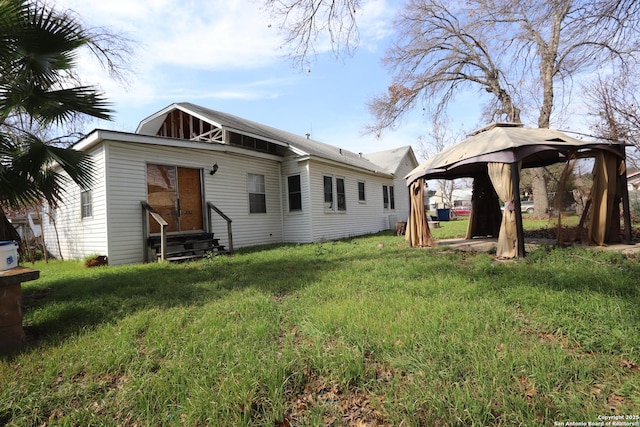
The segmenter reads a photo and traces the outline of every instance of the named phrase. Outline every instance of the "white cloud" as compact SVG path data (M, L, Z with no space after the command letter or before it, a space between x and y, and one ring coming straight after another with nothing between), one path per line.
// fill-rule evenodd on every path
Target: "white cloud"
M380 41L390 36L393 32L392 24L393 18L397 12L398 4L392 5L385 0L371 0L364 4L361 15L359 17L359 26L361 34L361 42L364 47L373 51L377 50L377 46Z
M128 67L134 71L129 85L125 87L112 80L87 51L79 57L79 72L86 83L99 85L118 112L114 122L100 125L110 128L134 129L140 119L173 102L190 101L214 108L218 105L237 107L240 115L251 117L252 108L260 108L282 120L279 127L293 131L306 119L300 106L314 99L328 102L326 107L317 109L314 118L317 122L331 123L333 129L318 130L315 136L328 143L345 142L345 148L355 151L371 152L414 143L418 133L407 126L400 132L389 132L381 142L372 137L361 137L360 132L369 117L362 118L360 93L334 81L345 69L332 66L334 60L327 57L318 59L328 61L317 67L328 74L312 78L293 69L284 57L286 49L281 49L283 39L274 22L260 6L262 0L54 0L59 9L73 9L88 27L105 27L136 41L135 52ZM377 52L388 39L396 6L389 0L367 0L357 17L362 53ZM373 75L363 73L353 86L355 90L364 86L377 87ZM318 54L331 47L325 40L319 44ZM307 96L304 100L296 96L302 93ZM302 125L301 134L308 130ZM351 67L359 67L355 61ZM261 117L259 110L254 116Z
M258 6L252 2L217 0L213 1L145 0L116 0L105 2L89 2L85 0L57 0L58 6L75 10L89 26L105 26L116 32L122 32L141 44L136 59L158 67L164 65L176 65L187 68L197 68L209 70L246 69L267 65L277 60L280 43L279 34L268 27L268 20Z
M145 105L159 99L175 99L177 93L183 98L247 99L251 100L278 97L278 91L273 86L283 83L277 81L230 85L226 83L224 89L217 89L215 80L203 87L188 79L191 72L210 72L259 69L281 61L279 49L280 43L279 35L275 29L269 28L267 19L256 3L245 1L116 0L93 2L82 0L56 0L58 9L73 9L86 25L92 27L106 27L135 41L132 63L126 65L133 71L129 87L124 87L111 79L89 52L83 52L79 59L80 72L87 83L98 85L112 99L135 106Z

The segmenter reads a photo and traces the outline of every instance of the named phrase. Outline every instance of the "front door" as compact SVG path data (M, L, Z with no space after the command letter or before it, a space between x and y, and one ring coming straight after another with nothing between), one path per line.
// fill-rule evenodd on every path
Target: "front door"
M167 232L189 231L203 231L202 197L201 188L201 171L196 169L162 165L147 164L147 186L148 202L168 223ZM149 218L150 233L160 233L160 227L156 221Z

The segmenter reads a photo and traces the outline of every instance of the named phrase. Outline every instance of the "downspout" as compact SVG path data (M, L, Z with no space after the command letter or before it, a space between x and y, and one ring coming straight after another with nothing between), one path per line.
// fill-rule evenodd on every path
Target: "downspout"
M282 172L282 163L278 161L280 179L279 180L280 193L281 215L281 243L286 241L284 216L287 204L286 200L286 196L283 192L283 182L284 178Z

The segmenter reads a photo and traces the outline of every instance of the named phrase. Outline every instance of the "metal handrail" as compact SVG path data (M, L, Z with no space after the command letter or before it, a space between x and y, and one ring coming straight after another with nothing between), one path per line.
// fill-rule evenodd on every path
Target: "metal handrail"
M207 202L207 211L208 223L209 231L212 232L213 228L211 211L215 212L222 218L227 222L227 227L229 243L229 253L233 253L233 246L232 229L231 224L232 220L211 202Z
M149 259L148 258L147 253L147 247L146 241L149 235L148 228L147 217L147 213L160 225L161 243L161 247L160 260L161 262L165 261L166 257L167 240L166 229L168 222L152 207L145 201L141 201L143 221L143 236L145 243L145 260Z

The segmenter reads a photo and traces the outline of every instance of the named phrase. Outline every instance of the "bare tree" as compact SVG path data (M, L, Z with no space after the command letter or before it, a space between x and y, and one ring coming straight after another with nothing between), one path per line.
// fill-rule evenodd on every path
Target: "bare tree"
M515 29L517 51L515 57L530 73L531 78L525 80L539 85L541 91L536 95L539 102L537 124L539 128L550 128L553 110L566 105L570 100L572 81L582 73L610 63L616 62L625 67L629 61L635 62L634 53L637 49L639 40L637 15L638 5L631 1L605 0L593 2L583 2L574 0L531 2L520 0L499 0L489 6L497 7L500 12L496 15L498 23L507 23ZM548 208L548 198L539 196L546 194L548 175L544 169L537 168L531 171L536 215L541 216ZM564 96L560 103L556 102L556 91L558 87Z
M610 75L606 77L599 76L596 80L585 87L587 105L592 117L591 124L591 129L595 136L605 139L633 144L636 156L631 156L630 160L637 164L637 154L640 149L640 87L637 82L640 77L637 72L631 74L627 69L623 75Z
M632 0L541 0L535 3L528 0L475 0L457 1L429 0L410 0L399 10L395 24L397 39L383 61L394 74L392 83L385 92L373 99L368 105L375 119L369 130L379 135L386 129L397 126L404 114L415 108L420 101L435 111L436 116L445 112L456 95L467 87L489 95L489 99L483 98L488 119L521 122L521 115L542 128L550 127L554 113L571 102L574 80L586 72L615 63L623 67L635 63L640 43L640 2ZM284 3L287 18L295 16L302 25L294 26L288 41L296 40L306 47L331 22L335 23L336 16L319 26L317 19L320 6L343 5L349 1L314 0L292 0ZM533 187L536 214L542 215L548 207L544 172L535 170ZM344 16L346 28L353 28L355 17L351 12ZM308 49L298 49L294 53L308 53ZM274 1L266 0L268 4L274 5ZM315 5L316 9L302 6Z
M326 43L338 57L343 53L351 54L359 41L359 35L356 16L361 9L362 0L264 0L264 6L274 19L280 22L276 25L284 32L284 43L287 48L294 63L302 67L309 63L309 58L315 55L318 49L322 49Z
M460 139L463 134L462 132L454 132L449 119L445 116L441 116L438 120L435 119L436 115L432 115L432 124L426 135L419 137L418 141L417 154L423 158L428 158L440 152ZM435 181L438 189L442 197L442 203L446 206L453 207L454 203L453 197L455 190L459 188L460 181L440 179Z
M483 26L474 14L464 9L455 9L438 1L412 0L400 13L396 23L398 38L385 57L384 62L394 73L393 82L386 92L373 99L369 107L376 121L369 129L379 136L385 129L395 127L402 116L416 106L416 102L422 100L433 109L437 120L447 109L449 103L459 91L469 87L479 87L494 95L499 105L492 113L494 118L520 123L520 111L513 98L507 76L503 71L507 66L498 62L504 47L491 41L495 35L492 28Z
M487 110L489 118L520 122L520 108L526 108L532 120L537 114L537 127L549 128L554 110L570 101L572 80L581 73L614 61L623 65L632 60L639 39L637 18L628 12L638 8L631 2L600 1L593 3L568 0L551 0L532 3L526 0L478 0L463 2L459 8L436 0L411 0L400 14L396 23L399 39L386 55L385 62L395 74L393 83L386 92L374 99L370 106L376 122L371 129L377 134L397 124L402 115L411 110L419 99L429 105L435 105L436 112L444 111L458 92L465 87L475 87L491 94L494 101ZM545 169L532 170L532 182L536 214L541 216L548 208ZM559 103L555 100L557 88L563 96Z

